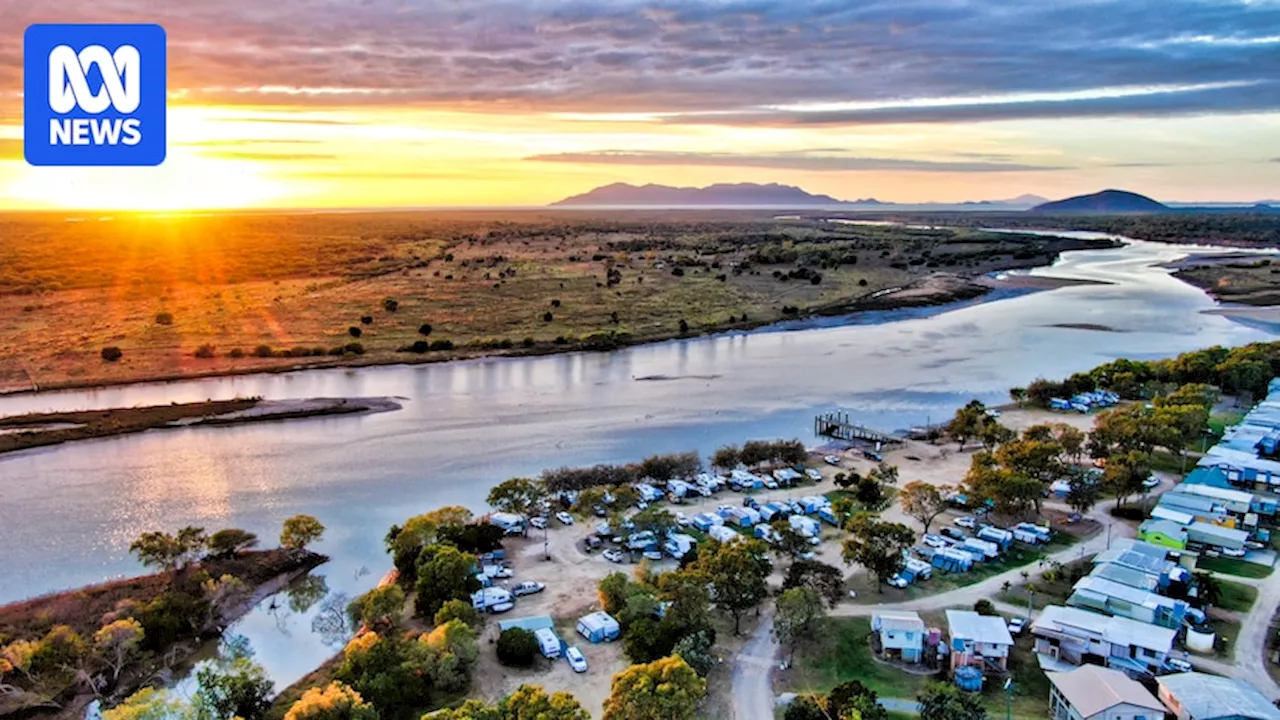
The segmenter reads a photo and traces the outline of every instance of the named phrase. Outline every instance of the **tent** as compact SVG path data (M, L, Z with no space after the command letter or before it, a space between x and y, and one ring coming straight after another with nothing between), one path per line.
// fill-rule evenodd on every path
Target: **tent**
M580 618L576 626L577 632L592 643L609 642L620 636L620 627L616 619L603 611L599 611Z

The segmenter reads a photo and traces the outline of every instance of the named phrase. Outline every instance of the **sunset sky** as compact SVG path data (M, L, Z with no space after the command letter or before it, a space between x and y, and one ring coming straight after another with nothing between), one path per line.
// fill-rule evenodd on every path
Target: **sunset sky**
M699 185L717 182L781 182L844 199L867 197L904 202L998 199L1030 192L1054 198L1118 186L1168 201L1251 201L1280 198L1280 1L1119 0L1002 2L943 0L573 2L482 0L208 0L196 3L147 0L0 1L0 210L63 207L174 209L213 207L365 207L540 205L611 182ZM169 62L169 156L161 168L31 169L21 157L22 31L32 22L157 22L167 29Z

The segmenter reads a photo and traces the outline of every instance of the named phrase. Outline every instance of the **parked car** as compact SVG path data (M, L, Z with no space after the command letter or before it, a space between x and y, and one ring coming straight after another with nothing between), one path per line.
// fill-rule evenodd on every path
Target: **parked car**
M593 509L594 515L602 518L607 517L607 511L604 506L600 505L596 505Z
M1190 672L1194 669L1191 663L1183 659L1170 657L1165 660L1164 667L1167 670L1175 673Z
M823 459L827 464L838 467L841 466L842 462L841 458L837 456L831 455L826 455Z
M565 651L565 656L572 669L576 672L580 673L588 671L588 664L582 652L576 647L570 647Z
M675 520L678 526L683 527L688 527L691 523L691 521L685 513L681 512L677 512L675 515Z
M764 480L764 486L769 489L779 489L779 485L777 481L771 478Z
M511 594L518 597L526 595L535 594L541 592L545 589L545 584L534 581L524 581L516 585L510 590Z
M818 470L811 468L805 468L804 473L811 481L816 482L821 482L823 478L822 474Z
M977 525L977 522L975 518L970 516L964 516L956 520L954 524L959 527L970 529L975 529Z
M601 547L604 542L597 536L593 535L587 537L585 541L587 551L590 552Z
M603 556L606 560L616 563L623 563L625 559L624 553L617 549L612 548L604 551Z
M573 517L567 512L561 511L555 516L558 521L565 525L573 525L574 523Z
M503 603L499 603L488 607L488 612L495 614L504 613L514 608L514 603L508 602Z
M875 462L879 462L883 461L883 456L879 453L875 451L867 449L862 451L862 455L867 459Z
M1013 617L1008 622L1008 630L1011 635L1016 636L1020 635L1026 629L1026 619L1022 617Z
M643 553L643 557L648 560L655 562L659 562L663 560L664 556L659 550L650 550Z
M947 541L942 537L938 535L930 533L923 536L922 541L925 545L936 548L944 547L948 545Z
M546 529L548 524L547 522L547 518L539 516L530 519L530 525L535 528L540 529Z
M902 589L906 588L910 583L900 575L896 574L886 582L891 586Z
M1152 489L1160 485L1160 479L1153 475L1145 479L1142 484L1144 488L1148 489Z
M749 507L755 509L759 509L759 503L754 498L750 496L743 497L743 507Z
M642 510L646 509L649 505L649 503L643 500L639 500L635 503L638 510Z
M942 535L957 540L965 540L968 536L964 532L955 528L946 527L939 530Z

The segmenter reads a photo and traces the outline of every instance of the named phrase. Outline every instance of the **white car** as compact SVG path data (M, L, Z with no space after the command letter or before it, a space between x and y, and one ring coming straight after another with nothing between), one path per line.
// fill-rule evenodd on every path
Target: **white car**
M607 560L614 563L622 563L624 560L624 556L622 552L616 549L610 549L601 554Z
M556 519L560 522L565 525L573 525L574 523L573 517L567 512L561 511L556 514Z
M689 526L691 522L689 518L682 512L677 512L675 515L675 520L677 525L681 527L685 527Z
M565 656L571 667L574 671L579 673L586 672L588 668L587 661L579 649L576 647L570 647L565 651Z
M811 468L805 468L805 475L811 480L815 482L820 482L823 478L822 474L818 470Z
M535 528L540 529L546 529L548 524L547 522L547 518L538 516L530 519L530 525Z
M840 457L832 455L828 455L823 458L824 462L830 465L838 467L842 465L842 461Z
M1165 662L1165 667L1173 672L1178 673L1190 672L1194 669L1191 663L1186 660L1177 658L1167 658Z
M944 538L938 535L931 534L927 534L922 537L922 542L930 547L939 548L945 547L949 544Z
M1238 558L1246 555L1245 551L1241 549L1225 548L1220 548L1221 555Z
M895 574L886 582L890 585L897 588L902 589L906 588L910 583L905 578Z
M1161 481L1158 477L1153 475L1144 480L1142 484L1144 488L1148 489L1152 489L1159 486Z
M976 519L970 516L965 516L956 520L954 524L957 526L969 529L976 529Z
M1026 626L1026 619L1022 617L1013 617L1008 622L1008 630L1011 635L1016 636L1020 635L1024 630Z
M764 483L765 487L769 489L779 489L779 485L777 481L773 479L766 479Z

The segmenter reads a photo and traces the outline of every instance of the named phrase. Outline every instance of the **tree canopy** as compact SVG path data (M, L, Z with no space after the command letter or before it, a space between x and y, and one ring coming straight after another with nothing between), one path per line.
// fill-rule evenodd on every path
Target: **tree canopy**
M914 532L903 524L881 521L872 515L856 515L848 524L849 535L843 543L842 554L845 562L859 564L876 577L878 589L888 578L905 568L904 551L910 548L915 538Z
M610 695L605 702L603 720L692 720L697 717L697 710L706 690L706 683L681 657L666 657L647 664L633 665L614 676Z
M280 546L287 548L304 549L309 545L320 540L325 532L325 527L319 520L312 516L303 514L299 514L287 519L283 525L280 540Z

